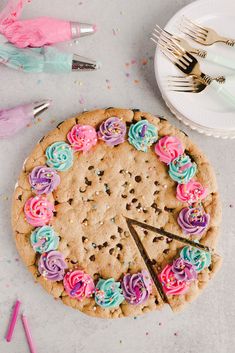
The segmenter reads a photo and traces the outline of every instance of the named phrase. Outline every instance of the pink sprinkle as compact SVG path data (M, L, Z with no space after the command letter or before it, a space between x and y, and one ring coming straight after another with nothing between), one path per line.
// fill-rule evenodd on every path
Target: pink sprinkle
M191 164L193 163L188 162L190 163L188 163L185 165L179 168L179 171L183 172L184 171L193 165Z

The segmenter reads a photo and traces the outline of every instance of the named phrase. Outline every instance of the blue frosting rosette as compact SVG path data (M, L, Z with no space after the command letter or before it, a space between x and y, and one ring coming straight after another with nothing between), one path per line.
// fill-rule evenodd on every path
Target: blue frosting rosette
M31 239L31 244L35 252L42 254L49 251L57 249L59 244L59 238L52 227L50 226L45 226L37 228L31 233L30 241Z
M136 149L140 151L147 152L148 148L149 147L155 142L156 142L158 138L158 134L157 129L154 125L150 124L147 120L142 120L132 125L131 124L128 135L128 139L129 143L133 145Z
M95 293L95 302L100 306L104 308L113 308L118 306L123 302L124 298L122 291L120 282L117 282L112 278L106 280L102 279L99 280L96 286Z
M185 184L189 182L194 176L195 175L197 170L197 166L196 163L192 162L189 156L185 154L182 155L174 159L169 165L169 174L172 179L180 184Z
M46 152L47 162L46 162L48 166L54 168L55 170L62 171L67 171L73 164L73 153L71 147L67 143L63 142L55 142L47 148Z
M204 269L210 266L211 262L211 255L210 253L193 247L187 246L181 250L180 257L184 260L192 264L197 272L201 272Z

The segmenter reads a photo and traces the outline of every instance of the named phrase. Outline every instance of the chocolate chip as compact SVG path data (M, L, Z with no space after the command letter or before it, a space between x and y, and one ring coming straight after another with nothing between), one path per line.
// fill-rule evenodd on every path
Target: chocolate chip
M131 205L130 204L126 204L126 210L131 210Z
M89 186L93 185L92 184L92 182L87 179L89 178L85 177L85 184Z
M139 199L133 198L132 201L132 203L136 203L138 200Z
M144 230L144 234L147 235L148 235L148 231L146 230Z
M164 254L168 254L170 250L169 249L165 249L163 252Z
M125 199L126 197L127 199L127 195L122 194L121 197Z
M95 255L91 255L93 256L90 256L89 260L90 258L90 261L94 262L95 260Z
M156 181L153 183L157 186L159 186L161 184L157 181Z
M124 230L120 227L118 227L118 233L120 233L120 235L123 231Z
M103 243L103 246L106 247L108 246L108 242L107 241Z
M82 188L80 187L79 189L80 193L85 193L86 192L86 188Z
M137 183L141 182L142 179L141 176L137 176L136 175L135 180Z
M68 203L71 205L73 201L72 197L71 199L68 200Z
M153 242L157 242L162 240L165 238L162 236L158 237L154 237Z
M88 170L90 170L94 169L94 166L90 166L89 165Z
M159 305L159 302L156 298L155 300L155 304L158 305Z
M104 171L103 170L99 170L98 172L97 170L97 175L99 176L103 176L104 175Z
M71 260L71 263L75 265L76 263L77 265L78 261Z
M168 244L172 242L174 240L170 238L166 238L166 243L168 243Z
M110 238L113 240L117 239L116 238L115 234L114 236L113 234Z
M174 210L174 208L163 207L165 208L163 209L167 212L172 213Z
M59 204L59 203L56 199L54 203L55 206Z
M19 195L18 198L18 200L22 201L22 195Z
M82 242L84 243L87 239L84 235L82 238Z
M112 248L109 250L109 254L112 255L114 251L114 248Z
M159 209L156 203L154 203L150 206L153 208L154 208L156 214L157 212L160 213L162 212L160 208Z
M133 189L132 188L129 192L132 194L134 194L135 190Z
M119 250L122 250L123 249L123 245L120 243L119 243L116 245Z

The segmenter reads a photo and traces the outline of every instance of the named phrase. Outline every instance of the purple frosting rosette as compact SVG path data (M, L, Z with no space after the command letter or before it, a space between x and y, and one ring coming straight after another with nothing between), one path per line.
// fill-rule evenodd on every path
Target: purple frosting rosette
M29 181L32 188L35 192L35 193L39 195L44 194L48 194L50 193L59 185L60 181L60 177L55 170L46 166L36 166L32 171L29 176Z
M124 142L125 141L126 129L126 124L116 117L110 117L110 118L104 121L100 126L98 133L98 138L102 140L108 144L110 146L115 146L120 144Z
M195 208L191 207L186 207L181 210L178 217L178 223L182 229L184 233L188 234L197 235L202 235L209 223L210 219L210 215L206 213L205 213L203 209L198 207Z
M63 254L57 251L50 251L50 252L42 254L39 260L38 267L38 269L41 275L47 279L51 281L59 281L63 280L64 274L67 267L66 263L64 259Z
M125 296L126 301L133 305L136 305L144 303L149 297L152 291L152 284L151 279L149 274L146 270L142 270L142 271L136 274L126 274L123 279L122 283L122 287L124 298Z
M177 258L179 259L174 260L172 266L172 272L174 273L177 280L186 282L187 281L192 281L196 279L197 277L197 273L194 267L191 263L187 262L183 259L181 258Z

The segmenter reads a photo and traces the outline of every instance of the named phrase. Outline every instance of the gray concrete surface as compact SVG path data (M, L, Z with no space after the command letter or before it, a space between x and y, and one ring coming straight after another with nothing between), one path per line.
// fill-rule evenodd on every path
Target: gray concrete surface
M96 36L80 40L78 44L65 44L64 48L101 61L104 67L98 72L56 76L52 75L28 75L0 67L0 108L13 106L20 103L46 98L52 98L54 103L51 109L43 115L42 119L12 139L0 141L0 353L27 353L28 349L21 323L18 322L12 344L7 344L3 339L7 325L12 304L17 296L24 302L23 306L28 316L33 334L39 353L114 353L118 352L129 353L139 352L158 353L232 353L235 349L235 302L234 298L235 286L234 272L235 268L234 252L235 244L234 216L235 204L234 152L235 142L219 140L203 136L184 127L185 131L206 153L214 166L218 180L223 206L223 220L218 249L224 258L224 263L221 271L203 294L182 313L174 315L168 310L157 312L135 319L128 319L113 321L106 321L90 318L59 303L43 291L39 285L35 285L31 275L20 261L13 241L10 220L11 195L23 162L39 138L63 119L85 109L110 106L139 108L158 114L166 114L172 123L184 128L170 113L160 96L155 80L152 58L154 54L154 47L148 38L155 23L164 25L177 10L191 1L187 0L61 0L34 0L24 13L25 18L30 16L51 15L62 18L98 23L99 31Z

